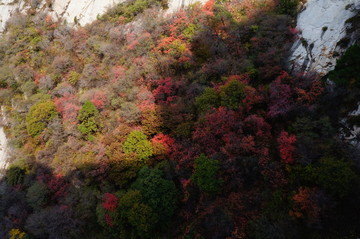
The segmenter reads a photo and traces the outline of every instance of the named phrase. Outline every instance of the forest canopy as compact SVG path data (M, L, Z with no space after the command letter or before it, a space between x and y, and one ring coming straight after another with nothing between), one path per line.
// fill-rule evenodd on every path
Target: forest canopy
M71 239L76 238L246 238L253 239L318 238L331 239L360 237L360 187L358 149L351 137L354 128L360 126L358 116L349 114L358 108L359 86L358 82L359 44L350 47L333 71L324 77L311 72L296 74L288 70L286 62L293 42L299 38L295 23L299 0L210 0L203 5L195 3L175 13L163 16L168 2L161 0L132 0L118 5L87 26L74 28L43 13L25 15L18 12L12 16L0 41L0 101L10 122L5 127L12 148L11 163L0 183L0 238L22 239L45 238ZM329 87L327 77L334 83Z

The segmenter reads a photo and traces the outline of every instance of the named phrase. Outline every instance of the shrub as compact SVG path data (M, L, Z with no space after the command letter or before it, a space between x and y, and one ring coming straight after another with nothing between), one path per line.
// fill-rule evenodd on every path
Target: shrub
M351 168L350 164L347 162L329 157L325 157L321 159L319 164L315 168L311 165L307 166L308 177L313 179L313 181L335 195L342 197L349 193L354 181L357 176Z
M68 75L68 81L71 85L75 85L77 84L79 80L81 75L78 72L74 71L70 71Z
M61 238L65 239L76 238L81 238L80 233L82 230L82 223L76 218L74 216L72 209L65 205L50 207L40 210L36 211L27 218L25 226L26 231L33 235L36 238L54 238Z
M32 81L26 81L26 82L22 84L19 88L24 94L24 95L28 97L35 93L36 88L37 88L35 83Z
M49 199L50 193L45 184L41 182L35 182L28 190L26 195L27 201L31 207L37 210L41 209L41 207L45 206Z
M278 5L277 8L278 12L281 14L285 14L294 16L296 14L298 5L299 5L300 0L280 0Z
M39 102L38 102L31 107L26 117L26 121L28 134L34 137L38 135L47 127L48 123L58 115L54 102L50 100Z
M10 67L5 66L1 66L3 67L0 67L0 87L3 88L7 87L9 84L9 86L13 86L15 83L15 79L12 71Z
M133 160L133 158L129 157L124 157L119 160L115 161L110 164L109 173L108 171L109 175L108 177L110 181L116 185L117 185L122 188L126 188L127 187L136 179L138 171L144 166L144 162L143 162L139 160Z
M13 186L18 185L23 183L25 176L25 170L19 167L13 166L11 166L7 172L6 175L6 181L9 185Z
M120 205L119 209L121 212L122 216L125 220L122 223L126 225L126 223L130 224L132 228L133 233L143 238L147 238L150 231L156 224L158 220L157 216L153 210L146 204L143 202L146 202L142 196L141 192L137 190L129 190L120 200Z
M360 62L360 45L356 45L349 47L349 48L346 52L343 57L340 58L337 62L335 69L329 73L329 78L333 81L339 86L350 86L354 85L359 88L360 84L360 70L358 66L359 66Z
M220 161L207 158L204 154L201 154L195 161L194 173L193 174L191 178L194 183L196 183L200 190L206 193L210 194L214 194L218 192L222 183L222 181L217 178L217 176L219 169L219 162Z
M63 96L71 94L75 94L76 92L75 88L73 86L66 82L61 82L63 83L58 84L55 89L54 89L52 94L55 96Z
M82 88L91 88L99 86L99 82L100 83L102 78L99 74L99 67L95 64L91 64L89 63L84 66L81 76L79 80L79 86Z
M204 92L199 96L195 99L195 104L199 112L205 112L214 107L218 107L219 103L219 96L217 92L212 88L205 88Z
M234 109L238 108L242 100L245 96L244 90L245 86L245 85L237 80L231 80L231 81L220 87L220 96L221 106L225 106L229 108L230 109Z
M32 69L26 65L20 65L16 67L13 72L15 77L15 80L19 83L25 82L28 81L32 81L34 76L34 73Z
M159 225L164 226L169 222L175 211L178 200L178 191L175 186L174 182L167 180L163 178L163 172L158 169L151 169L146 166L140 170L138 179L132 184L131 188L140 191L143 197L143 201L152 209L159 221Z
M66 94L66 95L60 98L55 98L55 103L57 110L61 115L64 122L67 123L74 124L74 126L77 122L77 118L80 108L78 100L75 95Z
M120 115L125 119L127 123L131 123L138 122L139 120L140 115L140 111L136 105L136 104L130 102L126 102L122 104L121 103L120 111Z
M286 163L293 163L295 159L294 158L295 146L294 146L296 142L296 137L297 136L288 134L286 131L282 131L279 136L277 140L277 141L279 145L279 151L281 159Z
M108 102L107 92L104 90L97 90L93 92L92 93L90 101L95 105L97 109L104 109Z
M110 10L104 15L100 18L103 20L117 21L121 16L123 20L126 24L127 23L131 21L139 14L143 12L148 8L149 8L154 5L159 4L164 7L167 6L167 0L134 0L118 4L117 6Z
M78 129L81 133L88 136L98 131L99 127L98 119L99 113L95 106L92 102L88 101L86 101L79 112L78 119L79 122Z
M26 233L21 231L22 230L16 229L11 229L9 232L9 239L24 239L29 238L26 235Z
M103 196L102 201L103 199L102 207L106 210L111 211L115 211L118 206L118 199L116 195L109 193L105 193Z
M55 57L52 64L52 68L53 68L55 73L57 74L61 74L67 71L68 69L72 64L71 60L66 56L62 56L60 55Z
M159 114L156 110L149 109L142 111L141 123L143 131L146 135L153 135L160 131L159 130L162 124L162 120Z
M147 159L153 155L153 151L151 143L148 141L146 135L140 131L136 130L133 130L128 136L126 140L123 144L123 150L125 154L130 154L135 153L139 159Z
M53 89L54 85L54 81L50 76L46 75L46 76L40 78L39 81L39 87L40 89L45 91Z
M120 229L118 225L121 225L121 219L119 216L119 210L117 210L117 209L119 205L119 199L117 195L109 193L105 193L102 197L102 203L97 205L96 212L98 221L100 225L109 230L115 232Z

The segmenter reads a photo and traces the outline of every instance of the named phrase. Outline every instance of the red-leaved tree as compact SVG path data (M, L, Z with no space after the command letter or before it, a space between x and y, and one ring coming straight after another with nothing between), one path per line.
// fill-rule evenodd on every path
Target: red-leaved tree
M110 211L115 211L118 206L118 202L119 200L117 196L113 194L109 193L105 193L103 196L102 201L102 207L107 210Z
M61 115L64 123L69 124L73 124L74 126L77 122L77 116L80 109L81 108L78 100L76 96L71 94L65 94L64 96L59 98L55 98L54 102L57 110Z
M279 151L281 159L286 163L293 163L295 160L295 154L294 156L295 150L296 137L297 136L288 134L286 131L282 131L279 136L277 140L277 141L279 145Z

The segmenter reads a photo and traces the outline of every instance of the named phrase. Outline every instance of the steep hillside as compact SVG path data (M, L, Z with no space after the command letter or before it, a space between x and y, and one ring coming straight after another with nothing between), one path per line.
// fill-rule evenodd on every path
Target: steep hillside
M360 48L356 31L359 21L359 13L347 11L358 7L353 5L343 11L339 2L309 1L306 9L297 16L304 1L290 0L210 0L202 4L189 1L131 0L114 5L89 24L73 26L65 19L48 10L57 6L55 1L40 11L42 5L13 13L0 40L0 101L8 123L4 127L11 151L10 164L0 184L0 238L70 239L75 238L113 239L124 238L205 238L292 239L314 238L335 239L360 237L360 175L356 128L360 126L359 116L352 112L357 109L360 89ZM300 56L294 64L306 72L289 69L289 55L302 49L298 44L299 39L308 51L305 42L313 41L312 53L319 49L323 36L334 31L332 47L342 36L353 36L350 45L335 67L324 66L319 71L323 58L312 54L313 63L309 65ZM313 9L324 10L326 6L344 15L336 21L342 27L345 20L350 25L346 35L336 29L317 29L331 23L316 22L318 26L310 25L314 34L309 34L305 22ZM76 22L88 19L79 17L80 11ZM37 1L28 1L29 6Z

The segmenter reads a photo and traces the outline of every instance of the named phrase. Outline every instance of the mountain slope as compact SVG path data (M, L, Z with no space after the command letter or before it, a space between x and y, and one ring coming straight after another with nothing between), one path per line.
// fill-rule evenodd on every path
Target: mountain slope
M360 237L360 174L358 148L345 136L353 127L360 126L359 119L354 114L345 124L343 120L357 106L359 95L359 44L350 47L334 69L325 77L318 73L292 74L288 71L290 50L299 37L295 24L299 0L247 0L207 1L204 5L196 4L170 15L163 14L167 7L163 0L135 0L115 5L89 25L73 27L43 12L31 14L16 13L11 18L0 42L0 102L5 108L9 124L5 127L11 148L11 163L0 183L0 238L105 238L247 238L251 239L286 238L321 238L328 239Z

